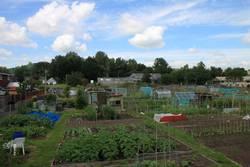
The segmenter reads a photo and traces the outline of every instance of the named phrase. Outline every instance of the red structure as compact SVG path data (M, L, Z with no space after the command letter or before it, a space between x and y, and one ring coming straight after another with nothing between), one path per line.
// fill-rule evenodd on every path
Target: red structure
M187 117L185 115L181 114L174 114L168 113L170 114L155 114L154 119L156 121L162 123L168 123L172 122L183 121L187 120Z

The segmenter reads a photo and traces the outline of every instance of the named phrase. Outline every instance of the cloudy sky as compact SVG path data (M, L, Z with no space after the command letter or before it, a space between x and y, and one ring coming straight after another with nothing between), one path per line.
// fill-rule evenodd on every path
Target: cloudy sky
M250 68L250 0L78 0L80 1L66 0L0 0L0 66L12 67L30 62L49 61L55 56L60 54L63 55L69 51L74 51L83 57L92 56L99 50L105 51L111 57L133 58L140 62L151 66L155 57L164 57L172 67L179 67L185 64L193 65L202 60L208 66L220 66L224 68L228 66L236 67L241 66L246 68Z

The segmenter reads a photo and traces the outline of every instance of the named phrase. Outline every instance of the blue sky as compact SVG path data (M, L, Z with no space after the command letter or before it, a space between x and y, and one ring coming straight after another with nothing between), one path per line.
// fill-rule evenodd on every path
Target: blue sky
M148 0L80 0L76 1L64 0L1 0L0 5L0 66L12 67L30 62L49 61L56 55L63 55L69 51L76 51L81 57L93 56L99 50L105 51L110 57L134 58L139 62L151 65L156 57L164 57L172 67L179 67L185 64L194 65L203 60L207 66L220 66L224 68L229 66L250 68L250 0Z

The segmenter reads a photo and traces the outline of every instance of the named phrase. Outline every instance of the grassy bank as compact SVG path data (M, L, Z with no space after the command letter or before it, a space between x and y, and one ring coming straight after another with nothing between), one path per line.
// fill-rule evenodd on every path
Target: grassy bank
M66 123L68 119L70 116L70 111L65 111L62 116L60 120L56 124L54 128L50 131L46 137L47 138L40 139L36 139L28 141L28 145L32 147L32 149L28 159L23 163L21 164L16 164L12 166L31 167L45 167L50 166L56 152L57 147L59 142L63 139L64 130L66 127Z

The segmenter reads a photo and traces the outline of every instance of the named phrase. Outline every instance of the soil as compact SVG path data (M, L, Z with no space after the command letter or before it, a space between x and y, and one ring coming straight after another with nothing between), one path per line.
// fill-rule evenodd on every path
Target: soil
M200 141L204 144L219 151L224 153L225 155L239 163L243 166L246 167L250 167L250 134L236 134L238 135L220 136L204 137L200 138Z

